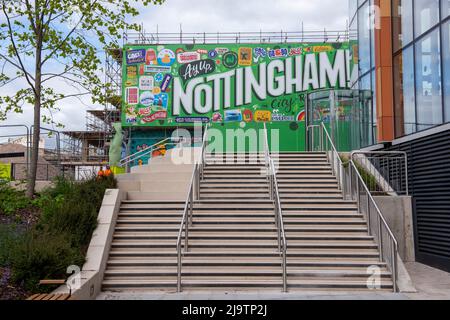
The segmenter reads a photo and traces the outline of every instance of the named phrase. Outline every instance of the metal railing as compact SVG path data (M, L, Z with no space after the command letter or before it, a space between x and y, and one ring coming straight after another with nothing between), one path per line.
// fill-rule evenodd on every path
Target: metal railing
M136 163L140 159L149 155L151 156L153 152L163 148L167 148L169 146L178 146L183 144L186 140L170 137L172 138L167 138L161 141L143 149L120 160L119 162L119 166L128 168L127 169L129 172L129 167L131 163Z
M355 151L351 153L351 159L356 165L356 163L362 166L374 179L366 180L367 186L372 195L383 194L409 195L408 166L408 157L406 152L396 151Z
M367 222L369 235L373 236L379 247L380 261L385 262L392 273L393 281L393 289L397 293L397 287L398 271L397 264L398 244L393 233L387 223L381 211L375 201L371 193L354 162L351 159L347 166L344 165L336 148L323 122L320 126L319 143L320 151L327 152L328 161L331 165L333 173L338 180L339 186L343 193L344 199L357 202L358 212L362 213L365 217ZM317 124L307 129L309 133L310 128L317 128Z
M344 197L345 195L345 190L344 175L345 169L344 164L328 131L326 128L324 122L319 125L311 125L307 127L307 132L309 147L310 151L323 151L327 152L327 157L332 169L333 175L338 179L338 183L339 189L344 191ZM318 144L315 142L317 141L315 137L316 131L319 136ZM312 131L312 135L308 134ZM311 143L309 139L309 138L311 138Z
M380 261L385 262L392 273L393 281L393 286L394 292L397 292L397 286L398 272L397 263L398 245L397 241L369 190L353 161L350 161L349 167L349 181L348 181L353 199L357 201L358 211L364 215L368 225L369 235L373 236L379 247Z
M193 223L193 217L194 201L200 199L200 182L203 178L203 174L205 161L205 154L206 150L209 125L205 129L200 157L194 160L195 161L186 202L185 203L182 219L178 235L176 249L177 247L177 292L182 292L182 252L181 248L182 244L183 232L184 230L184 253L189 252L189 228Z
M265 141L264 142L264 149L266 165L266 173L268 178L270 199L274 201L275 217L275 224L277 231L278 250L282 259L282 270L283 292L287 292L287 242L285 233L283 215L278 185L277 174L277 170L274 163L273 159L271 158L266 124L264 124Z
M129 32L124 35L124 44L190 44L202 44L255 43L274 43L278 44L287 43L321 42L348 42L350 38L354 38L356 33L351 30L321 30L277 31L269 32L265 31L243 32L184 32L181 28L179 32L159 32L159 29L155 32L147 32L143 30L140 32Z

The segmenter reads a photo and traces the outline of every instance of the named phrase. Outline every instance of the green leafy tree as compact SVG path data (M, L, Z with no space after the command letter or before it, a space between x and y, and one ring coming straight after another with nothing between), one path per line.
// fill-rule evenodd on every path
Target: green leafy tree
M33 105L34 115L32 138L31 166L28 179L27 196L32 197L34 193L37 169L40 131L41 123L52 123L53 119L43 114L42 110L58 110L58 102L71 97L92 96L93 103L103 103L107 89L102 82L102 49L117 47L124 30L140 31L140 26L133 23L127 23L125 19L138 15L138 5L144 6L161 4L166 0L0 0L0 87L15 85L18 90L12 95L2 96L0 91L0 120L5 120L9 112L22 113L25 105ZM59 81L63 81L74 88L70 92L59 92L55 85Z

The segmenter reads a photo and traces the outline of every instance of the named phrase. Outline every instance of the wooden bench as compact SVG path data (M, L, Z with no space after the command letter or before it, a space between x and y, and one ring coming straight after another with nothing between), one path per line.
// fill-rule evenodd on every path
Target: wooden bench
M67 300L74 300L72 296L70 290L69 294L35 294L26 299L26 300L43 301L49 301L60 300L58 301ZM66 280L42 280L38 283L41 285L64 285L66 282Z

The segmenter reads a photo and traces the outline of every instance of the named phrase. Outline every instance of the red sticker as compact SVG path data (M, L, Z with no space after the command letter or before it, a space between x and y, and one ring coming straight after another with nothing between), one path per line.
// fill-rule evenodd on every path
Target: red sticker
M153 122L157 120L166 119L167 117L167 112L165 111L159 111L155 113L142 119L143 122L145 123L149 123Z

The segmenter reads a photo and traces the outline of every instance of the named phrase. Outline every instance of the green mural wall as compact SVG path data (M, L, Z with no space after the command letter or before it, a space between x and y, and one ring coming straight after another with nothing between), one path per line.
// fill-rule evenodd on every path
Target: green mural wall
M123 85L122 126L127 127L177 128L194 126L194 123L212 123L212 127L225 133L230 130L260 130L265 122L269 130L278 129L280 151L300 151L305 149L305 98L307 93L317 90L333 88L348 88L357 71L350 43L291 43L277 45L271 44L163 45L159 46L143 45L125 46L123 58ZM223 141L224 148L228 149L227 142Z

